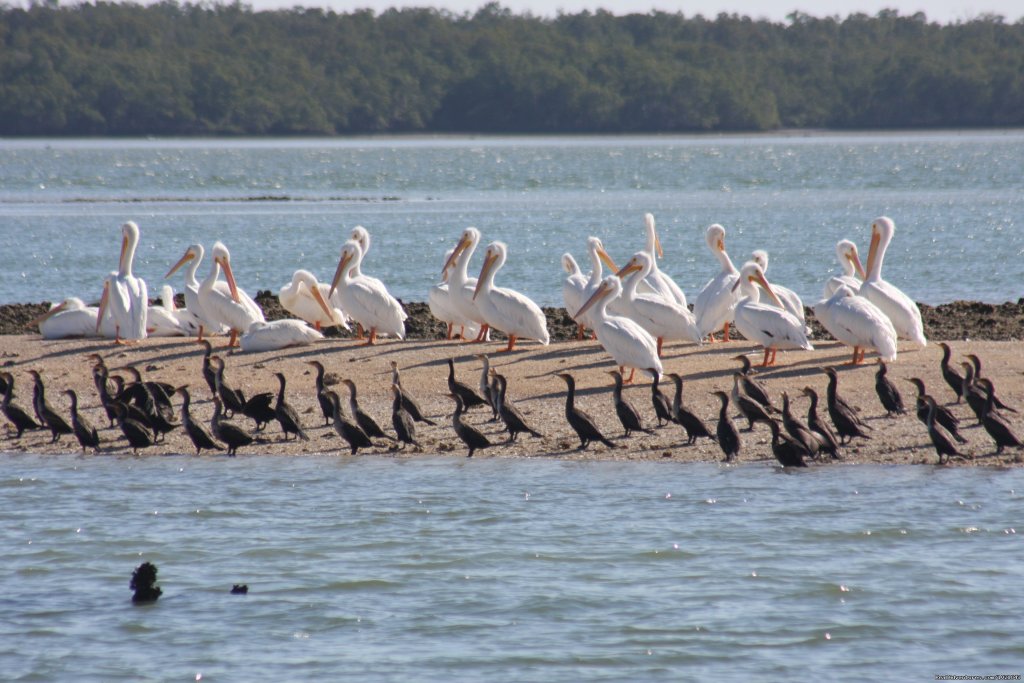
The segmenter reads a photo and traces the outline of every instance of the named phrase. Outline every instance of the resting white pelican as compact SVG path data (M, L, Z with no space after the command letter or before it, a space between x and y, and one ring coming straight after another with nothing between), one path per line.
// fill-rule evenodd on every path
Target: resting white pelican
M804 306L801 297L788 287L773 283L772 290L783 305L784 310L788 311L800 320L801 322L806 324ZM768 251L759 249L752 252L752 256L751 260L759 265L766 277L768 266ZM810 334L809 329L806 333Z
M53 304L49 311L33 320L28 326L38 326L41 336L45 339L61 339L71 337L92 337L97 335L98 308L87 306L80 298L70 297L57 304Z
M134 222L128 221L122 225L122 244L119 262L119 270L106 278L98 312L97 323L98 329L108 309L112 319L114 328L115 342L120 343L124 340L141 340L147 337L148 291L145 281L133 275L132 269L135 252L139 239L139 228Z
M227 332L227 327L211 317L205 310L199 297L200 283L197 278L196 274L205 252L201 244L191 244L179 261L173 265L164 277L167 279L183 266L187 265L185 272L185 285L184 296L187 310L192 314L199 323L198 334L198 339L202 340L204 332L210 334L222 334ZM215 286L222 289L224 296L230 296L230 291L226 283L218 281Z
M482 316L489 327L502 331L508 336L508 344L504 351L512 351L518 338L525 338L537 340L543 345L547 345L550 339L546 324L546 318L540 307L528 297L514 290L494 285L495 274L503 267L507 259L507 245L499 240L488 245L473 297Z
M206 279L200 284L199 297L203 310L210 318L230 329L229 347L236 346L239 334L248 330L250 325L255 322L266 322L262 310L250 296L238 288L230 263L230 254L225 245L217 240L212 249L212 258L211 269ZM228 287L227 294L217 285L220 273L223 268Z
M362 249L357 241L349 240L342 247L339 262L330 289L331 296L337 291L341 299L343 309L349 317L371 331L366 345L374 345L378 334L392 335L404 340L406 314L399 303L378 280L364 276L353 277L351 272L357 270L362 257Z
M644 282L650 286L652 290L669 301L673 301L682 306L687 308L687 302L685 294L672 278L658 268L657 258L663 258L663 250L655 229L655 220L653 214L645 213L646 242L645 251L650 258L651 264L650 274L644 278Z
M875 304L884 314L888 316L900 338L907 339L923 346L927 345L920 312L915 302L898 288L882 279L882 267L885 254L894 234L895 229L893 221L887 217L881 217L872 222L872 234L868 257L867 276L860 288L858 294Z
M314 275L309 270L299 269L294 272L291 281L279 290L279 301L285 310L311 324L319 331L322 327L339 326L346 330L350 329L342 310L329 301L329 287L325 284L319 283Z
M186 309L178 310L174 302L174 292L170 285L164 284L161 289L160 304L149 305L147 328L148 335L155 337L190 336L198 333L199 323Z
M735 308L735 323L737 328L745 338L764 347L764 357L761 366L774 365L777 349L796 349L813 350L812 344L808 341L803 323L785 309L774 293L758 263L748 262L743 267L734 288L740 290L742 296ZM775 305L761 304L759 298L758 286L764 289Z
M879 309L867 299L857 296L853 290L841 284L829 298L818 302L814 307L815 316L830 334L844 344L853 347L852 364L863 363L865 349L875 349L884 361L893 361L897 357L897 334L889 318Z
M656 338L658 356L661 357L664 340L685 340L700 344L701 340L693 315L686 306L678 304L674 300L655 294L637 294L637 286L651 272L652 262L648 254L644 250L635 254L616 275L623 280L622 299L628 312L625 316L636 322L652 336Z
M862 281L866 278L866 274L859 258L858 250L855 243L844 238L836 243L836 254L842 271L841 275L831 277L825 282L823 298L827 299L833 295L840 285L845 285L855 293L859 292Z
M480 232L476 228L468 227L463 232L451 255L445 263L445 268L451 268L449 276L449 293L452 304L464 319L471 320L481 326L475 341L480 342L488 338L488 327L478 308L473 296L477 285L477 278L471 278L468 274L468 264L481 238Z
M309 326L305 321L292 319L286 319L270 322L256 321L251 324L248 329L240 338L240 346L242 351L251 352L274 350L295 346L307 345L324 338L322 333Z
M451 300L449 285L450 274L455 265L449 261L454 250L450 248L445 255L441 281L432 286L428 292L428 305L433 316L447 325L447 339L452 339L455 324L460 326L460 338L464 340L469 336L476 337L479 332L479 325L471 320L464 318L456 309Z
M594 293L577 314L581 315L592 309L592 319L598 340L619 366L621 374L626 366L632 368L627 383L632 381L635 370L654 371L660 374L663 369L658 353L656 340L636 322L624 317L610 314L607 309L608 303L622 293L622 286L618 276L610 275L604 278Z
M733 313L738 297L734 286L738 280L739 272L732 263L725 249L725 230L720 224L713 224L707 228L705 236L706 243L721 265L721 271L705 285L697 296L693 310L698 330L702 337L708 336L710 341L714 341L714 333L718 328L723 328L723 341L729 341L729 325L733 318Z

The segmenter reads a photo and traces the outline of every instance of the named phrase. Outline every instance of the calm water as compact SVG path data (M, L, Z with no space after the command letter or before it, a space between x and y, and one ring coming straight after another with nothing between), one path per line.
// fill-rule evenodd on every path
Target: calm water
M510 261L500 278L545 304L561 304L559 256L569 250L582 262L586 235L598 235L620 261L642 245L643 212L655 213L666 252L662 265L692 297L718 268L703 243L703 230L714 221L727 226L729 252L741 263L754 248L770 249L769 277L816 301L826 275L837 269L833 244L843 236L856 239L866 254L869 221L884 213L895 219L898 233L887 262L887 276L920 301L939 303L961 298L1000 302L1021 297L1021 256L1024 251L1024 131L958 133L727 137L396 139L250 141L238 140L0 141L0 226L9 267L0 270L0 303L59 299L72 294L97 301L103 276L117 265L121 221L133 218L143 230L136 270L154 287L191 242L228 244L243 288L278 290L298 267L306 267L325 280L333 273L341 244L355 224L365 225L376 239L366 269L384 279L400 298L422 301L439 274L442 257L466 225L482 229L485 240L502 239L512 244Z
M837 466L786 474L766 463L739 466L421 458L271 457L227 459L180 457L52 457L17 455L0 458L0 525L4 559L0 567L0 669L8 681L255 680L478 681L487 680L932 680L935 673L1019 674L1024 660L1020 598L1024 591L1021 515L1024 471L925 467ZM131 570L145 559L158 564L164 595L154 607L132 607L128 585ZM249 584L248 596L229 595L233 582Z

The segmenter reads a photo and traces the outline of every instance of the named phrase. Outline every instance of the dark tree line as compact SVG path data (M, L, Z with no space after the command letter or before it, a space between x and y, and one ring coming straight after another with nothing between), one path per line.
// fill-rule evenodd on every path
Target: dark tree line
M724 14L712 19L657 12L619 16L604 12L559 15L554 20L514 14L492 2L473 14L457 15L425 8L339 14L314 8L256 12L243 4L86 4L63 7L52 1L23 9L0 5L0 135L67 135L314 134L427 131L504 132L647 132L772 129L781 127L828 128L1024 126L1024 22L1009 24L996 15L950 25L930 24L924 15L902 16L893 11L821 19L795 13L785 25Z

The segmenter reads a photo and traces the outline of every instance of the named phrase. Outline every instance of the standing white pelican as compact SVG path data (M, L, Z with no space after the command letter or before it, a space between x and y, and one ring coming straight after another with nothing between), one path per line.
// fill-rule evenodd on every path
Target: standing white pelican
M449 277L449 293L452 304L463 318L470 320L481 326L475 341L480 342L488 338L488 327L475 302L474 295L477 284L477 278L471 278L468 274L468 264L482 236L476 228L468 227L463 232L451 255L445 263L445 268L452 268Z
M687 300L685 294L672 278L660 270L656 258L663 258L663 250L655 229L655 220L653 214L645 213L646 242L645 251L650 258L651 264L650 274L644 278L644 282L650 286L655 292L669 301L673 301L682 306L687 308Z
M122 225L122 244L119 262L119 270L106 278L98 312L97 329L101 324L107 309L112 319L115 332L115 342L120 344L124 340L141 340L147 337L148 291L145 281L133 275L132 269L135 252L139 239L139 228L134 222L128 221Z
M652 262L648 254L644 250L635 254L616 275L623 280L622 299L628 312L625 316L636 322L652 336L656 338L658 356L661 357L664 340L685 340L700 344L701 338L693 315L686 306L678 304L674 300L655 294L637 294L638 284L651 272Z
M450 274L455 265L449 261L454 250L450 248L445 255L441 281L432 286L428 292L428 305L433 316L447 325L447 339L451 340L455 324L460 326L460 338L464 340L469 336L475 337L479 332L479 325L473 321L463 317L456 309L452 302L449 287Z
M473 296L479 310L488 326L503 332L508 336L508 344L504 351L512 351L518 338L534 339L546 346L550 340L546 324L546 317L538 305L529 298L515 290L494 286L495 275L503 266L507 259L507 247L504 242L496 241L490 244L485 251L485 257Z
M251 352L274 350L296 346L307 345L324 338L322 333L309 326L305 321L292 319L284 319L271 322L256 321L252 323L240 339L240 347L242 351Z
M41 336L45 339L61 339L71 337L92 337L97 335L98 308L87 306L80 298L70 297L57 304L52 305L48 311L31 322L28 327L38 326Z
M227 328L208 314L203 307L199 295L200 284L196 275L205 252L201 244L192 244L186 250L183 256L170 269L164 277L167 279L183 266L187 265L185 272L185 285L184 296L187 310L192 314L199 323L198 334L198 339L202 340L204 332L211 334L222 334L227 332ZM222 289L225 296L230 296L230 291L226 283L217 281L216 286Z
M404 340L406 314L399 303L378 280L364 276L352 277L352 270L358 271L358 265L362 258L362 249L357 241L349 240L342 247L338 266L331 284L330 293L338 292L342 302L342 307L348 316L370 331L366 345L375 344L378 333L392 335Z
M360 246L362 250L362 256L364 261L369 252L371 244L370 234L363 226L357 225L352 231L350 239L356 241ZM353 279L360 278L364 278L374 286L386 289L382 281L375 277L366 275L362 271L362 261L354 262L350 269L350 275ZM358 339L364 339L364 332L362 326L357 321L357 327Z
M894 234L895 229L893 221L887 217L881 217L872 222L872 234L868 257L867 276L860 288L859 295L867 299L877 306L891 321L899 337L910 340L923 346L927 345L920 312L915 302L898 288L882 279L882 267L885 254Z
M854 291L842 283L829 298L818 302L814 307L815 316L825 329L843 344L853 347L852 364L863 363L865 349L875 349L884 361L893 361L897 357L897 334L889 318L879 309L867 299L856 295Z
M577 314L581 315L593 308L592 317L595 332L599 341L605 350L619 366L621 374L627 366L632 369L626 383L631 382L636 369L661 373L663 369L658 353L656 340L636 322L624 317L610 314L607 309L608 303L622 293L621 281L614 274L604 278L594 293Z
M314 275L309 270L299 269L294 272L291 281L279 290L279 301L285 310L313 325L317 331L323 327L338 326L350 330L342 310L329 301L329 287L325 284L319 283Z
M593 235L587 239L587 249L591 264L591 270L584 284L579 303L572 307L566 298L567 313L579 324L577 339L583 339L586 327L593 327L591 316L588 312L581 315L577 313L584 302L590 298L597 289L603 278L602 262L612 268L613 272L618 270L613 261L604 248L601 240Z
M562 293L565 309L570 315L581 308L588 297L586 292L587 284L587 279L582 272L573 256L568 252L563 254L561 261L564 270L566 274L562 282ZM577 320L578 330L577 339L582 339L584 332L584 324Z
M788 287L773 283L772 290L783 305L784 310L789 312L799 319L802 323L806 323L804 306L801 297ZM759 249L752 252L752 261L758 264L761 268L763 273L767 276L768 262L768 251Z
M180 310L176 308L174 301L174 292L170 285L164 284L161 289L160 303L149 306L148 314L147 332L149 336L157 337L190 336L197 333L199 326L198 321L185 309Z
M828 279L824 286L824 299L829 299L841 285L845 285L856 294L860 289L862 281L866 278L866 274L859 258L858 250L855 243L844 238L836 243L836 255L843 273Z
M721 271L705 285L697 296L693 310L698 330L702 337L708 336L710 341L714 341L714 333L718 328L723 328L723 341L729 341L729 325L733 318L733 312L738 298L734 286L738 280L739 272L732 263L725 249L725 228L718 224L713 224L707 228L705 236L706 243L721 265Z
M199 297L203 310L212 319L230 329L229 348L237 344L238 335L248 330L250 325L255 322L266 322L262 310L250 296L238 288L230 263L230 253L224 244L217 240L212 249L212 258L211 269L206 279L200 284ZM227 294L218 285L219 277L222 267L229 287Z
M734 288L741 290L742 296L735 308L735 323L737 328L745 338L764 347L764 358L761 366L774 365L777 349L796 349L813 350L812 344L808 341L803 324L783 307L766 279L760 266L754 262L748 262L743 267ZM764 289L776 305L760 304L758 286Z

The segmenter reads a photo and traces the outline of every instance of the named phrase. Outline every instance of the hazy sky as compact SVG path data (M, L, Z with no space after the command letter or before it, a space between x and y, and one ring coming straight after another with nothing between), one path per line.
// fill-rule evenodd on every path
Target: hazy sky
M502 0L501 5L516 13L528 11L538 16L553 16L559 11L574 13L584 10L605 9L615 14L643 13L653 9L671 12L681 12L688 16L699 14L712 18L722 11L783 22L786 15L796 10L818 17L836 15L843 19L850 13L861 12L872 15L883 9L897 9L903 16L923 11L930 21L945 23L968 20L985 13L1003 15L1010 24L1024 18L1024 4L1019 0L848 0L817 0L811 3L804 0L596 0ZM483 0L441 0L436 2L407 0L241 0L255 9L273 9L297 6L329 8L342 13L363 7L379 11L392 7L436 7L459 13L474 11L484 4Z

